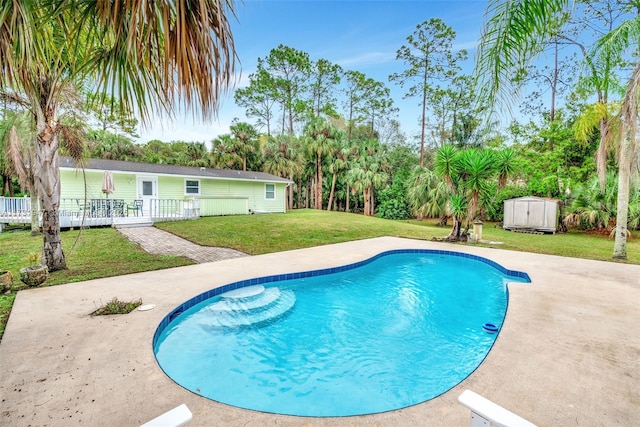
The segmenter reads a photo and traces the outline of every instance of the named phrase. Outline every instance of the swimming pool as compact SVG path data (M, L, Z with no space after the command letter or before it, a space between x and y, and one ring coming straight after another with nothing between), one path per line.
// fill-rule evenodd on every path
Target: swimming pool
M343 416L382 412L408 406L434 398L453 387L473 372L486 356L498 335L484 332L482 324L491 323L501 327L507 308L506 282L529 282L526 273L510 271L487 259L449 251L415 250L388 251L359 263L332 269L258 278L226 285L195 297L175 309L164 318L154 337L154 348L158 362L167 375L186 389L208 398L239 407L274 413L310 416Z

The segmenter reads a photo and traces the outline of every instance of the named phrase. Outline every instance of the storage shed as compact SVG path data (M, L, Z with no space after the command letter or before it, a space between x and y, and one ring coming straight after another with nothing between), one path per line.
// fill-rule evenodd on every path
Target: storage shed
M504 213L503 228L508 230L523 231L533 231L550 232L555 233L558 229L560 210L560 200L527 196L504 201Z

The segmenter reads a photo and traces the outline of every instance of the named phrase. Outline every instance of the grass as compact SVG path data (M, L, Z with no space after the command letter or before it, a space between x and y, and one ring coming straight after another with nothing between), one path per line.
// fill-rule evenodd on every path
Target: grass
M435 221L392 221L351 214L311 210L298 210L283 214L218 217L209 217L191 221L157 223L157 227L168 231L201 245L233 248L254 255L383 236L393 236L427 240L448 235L449 227L436 227ZM62 240L69 270L54 272L43 286L46 286L191 264L190 260L181 257L150 255L111 228L83 230L75 246L78 231L62 232ZM613 241L599 235L576 231L565 234L541 235L514 233L497 228L491 223L484 223L483 239L504 243L483 245L511 250L607 261L612 261ZM21 268L28 265L27 256L41 250L42 238L30 236L28 231L0 233L0 269L10 270L17 279ZM0 296L0 338L3 332L16 292ZM627 241L628 263L640 264L640 238L636 237Z
M309 210L297 210L284 214L218 217L207 217L194 221L170 222L155 224L160 228L181 236L200 245L228 247L253 255L303 248L383 236L394 236L421 239L430 239L435 236L441 237L447 234L447 230L426 223L422 226L402 221L392 221L344 213Z
M434 221L392 221L344 213L309 210L297 210L284 214L219 217L208 217L193 221L158 223L158 227L202 245L228 247L254 255L383 236L392 236L428 240L444 237L448 234L450 227L437 227ZM607 261L612 261L613 241L599 235L576 231L553 235L540 235L510 232L496 227L494 223L485 223L483 227L483 240L502 242L502 244L480 244L480 246L498 247L502 249ZM627 241L628 260L620 262L640 264L640 237Z
M181 257L149 254L123 236L112 228L101 228L78 231L66 231L61 233L63 248L67 262L68 270L53 272L43 286L49 286L137 272L155 270L192 264L191 260ZM32 264L28 259L30 255L42 249L42 236L31 237L30 231L0 232L0 269L11 271L14 277L14 289L9 295L0 295L0 338L2 335L17 291L26 288L19 280L19 269Z
M614 242L613 240L598 234L575 230L565 233L540 235L511 232L498 228L492 223L485 223L483 227L483 239L502 242L504 243L498 246L492 245L485 245L499 247L503 249L569 257L635 264L640 264L640 232L635 231L635 238L627 239L627 260L614 260L612 257Z

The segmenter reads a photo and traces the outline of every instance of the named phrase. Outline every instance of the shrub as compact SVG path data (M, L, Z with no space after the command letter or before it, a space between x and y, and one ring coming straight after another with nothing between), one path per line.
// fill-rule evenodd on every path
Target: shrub
M95 316L102 315L125 314L129 313L134 310L142 304L142 300L140 299L128 302L119 300L115 297L110 301L103 306L91 313L91 315Z

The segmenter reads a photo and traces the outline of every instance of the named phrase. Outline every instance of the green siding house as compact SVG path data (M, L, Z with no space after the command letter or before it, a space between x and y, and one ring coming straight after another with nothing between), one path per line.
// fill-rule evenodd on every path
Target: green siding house
M290 181L267 173L143 163L97 159L90 159L83 168L78 167L71 158L60 157L61 200L61 226L65 226L65 217L79 217L82 212L86 222L87 216L98 224L98 218L111 218L111 223L136 222L135 218L145 218L155 221L182 219L218 215L237 215L259 213L286 213L285 191ZM131 218L126 220L118 218Z

